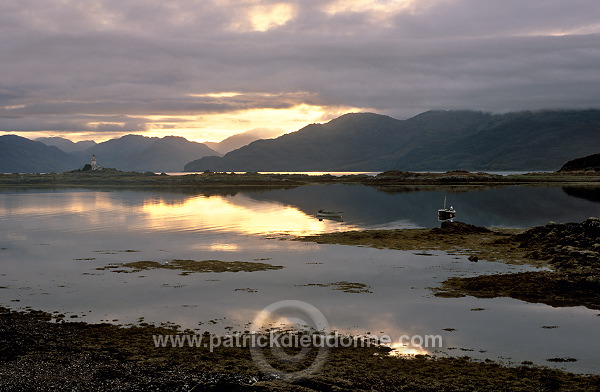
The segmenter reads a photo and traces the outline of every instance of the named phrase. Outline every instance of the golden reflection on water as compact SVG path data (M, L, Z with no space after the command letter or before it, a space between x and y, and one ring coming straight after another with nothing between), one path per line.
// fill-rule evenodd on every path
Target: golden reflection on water
M340 231L357 229L356 226L325 219L320 221L314 216L293 206L275 202L255 200L245 195L183 196L141 195L132 199L128 194L123 195L111 192L72 192L68 194L30 194L5 204L0 204L0 216L16 218L25 217L43 217L56 220L57 225L65 223L65 217L69 216L78 220L81 227L97 230L116 225L130 226L134 230L159 231L163 230L188 231L213 231L247 235L252 234L267 234L275 237L290 235L306 235L325 232ZM222 251L238 251L238 244L226 243L211 243L211 250Z
M17 205L7 206L7 207L0 205L0 214L4 216L14 215L15 216L29 216L52 215L72 213L75 214L87 214L91 211L99 211L113 209L115 203L108 193L73 192L68 195L58 194L56 201L53 194L36 194L26 195Z
M400 356L423 355L430 354L430 352L422 347L418 346L412 346L408 344L404 343L397 342L393 342L389 347L393 350L389 352L389 355L394 356Z
M257 201L242 195L237 195L233 197L215 196L201 196L191 197L177 204L168 203L163 200L149 200L145 202L142 208L147 220L147 227L156 230L171 230L175 229L227 231L242 234L254 234L283 233L291 235L305 235L324 232L351 230L354 226L327 220L320 221L314 217L292 206L271 202ZM222 244L218 250L230 250L230 244Z

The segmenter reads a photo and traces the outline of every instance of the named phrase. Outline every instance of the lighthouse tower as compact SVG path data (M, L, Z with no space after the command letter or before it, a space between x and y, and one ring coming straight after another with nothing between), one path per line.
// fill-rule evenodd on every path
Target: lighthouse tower
M94 170L99 170L100 168L100 167L97 162L95 155L93 155L91 159L91 169Z

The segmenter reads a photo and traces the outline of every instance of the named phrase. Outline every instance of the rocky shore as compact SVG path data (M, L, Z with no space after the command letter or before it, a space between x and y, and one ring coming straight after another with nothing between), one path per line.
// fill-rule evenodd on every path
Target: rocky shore
M19 312L0 307L0 391L43 391L54 390L85 391L273 391L386 391L445 392L486 391L596 391L600 386L600 376L576 375L553 369L532 366L528 363L506 366L490 360L476 361L467 358L437 358L426 355L411 357L388 356L389 348L378 346L363 348L332 348L322 369L311 378L288 383L258 371L247 348L219 347L212 352L206 347L154 347L153 335L191 333L172 327L141 325L124 327L107 324L67 323L47 313L32 310Z
M537 302L555 306L583 306L593 309L600 309L600 218L590 218L581 223L556 224L552 223L544 226L532 228L522 233L495 242L500 246L506 246L525 253L525 258L547 262L551 270L545 271L498 275L487 275L470 278L452 278L444 282L443 290L435 294L440 296L471 295L483 298L506 296L530 302Z

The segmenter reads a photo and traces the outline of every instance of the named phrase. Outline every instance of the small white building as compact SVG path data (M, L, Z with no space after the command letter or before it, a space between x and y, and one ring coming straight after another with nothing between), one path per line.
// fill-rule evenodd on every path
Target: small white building
M91 159L91 169L94 170L100 170L101 168L98 164L95 155L93 155Z

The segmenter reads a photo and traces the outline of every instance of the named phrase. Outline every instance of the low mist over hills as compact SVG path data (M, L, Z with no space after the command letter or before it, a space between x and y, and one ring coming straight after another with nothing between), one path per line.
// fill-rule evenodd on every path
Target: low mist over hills
M549 110L534 112L521 112L495 115L488 113L465 111L429 111L404 121L371 113L346 114L325 124L313 124L275 139L257 141L220 157L206 157L191 162L184 167L186 171L381 171L392 169L403 170L558 170L567 160L596 152L600 141L600 110Z

